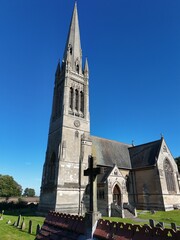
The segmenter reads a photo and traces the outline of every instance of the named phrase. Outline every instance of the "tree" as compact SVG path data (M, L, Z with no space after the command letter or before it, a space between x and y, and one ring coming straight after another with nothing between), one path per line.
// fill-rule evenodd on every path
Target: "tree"
M21 185L20 185L14 180L12 176L6 175L1 175L0 173L0 197L4 197L8 198L13 196L14 197L21 196L22 192L22 188Z
M23 195L29 197L34 197L35 195L35 190L31 188L26 188L24 191Z
M175 157L176 165L177 163L179 174L180 172L180 156L176 158Z

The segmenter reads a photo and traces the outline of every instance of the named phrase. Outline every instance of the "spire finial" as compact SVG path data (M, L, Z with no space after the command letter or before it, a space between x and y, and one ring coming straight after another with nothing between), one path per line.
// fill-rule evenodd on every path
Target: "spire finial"
M65 49L64 54L64 59L65 63L68 57L69 58L68 61L69 62L71 66L71 70L72 70L81 74L82 72L82 55L80 38L80 34L78 17L77 4L76 0L75 3L72 16L68 35Z

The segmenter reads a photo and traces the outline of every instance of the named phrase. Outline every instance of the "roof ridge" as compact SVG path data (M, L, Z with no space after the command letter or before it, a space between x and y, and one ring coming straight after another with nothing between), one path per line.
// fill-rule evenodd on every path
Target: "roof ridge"
M116 140L109 139L102 137L95 136L91 135L90 137L104 140L111 142L114 142L122 144L130 147L131 146L133 146L131 144L127 144L127 143L120 142Z
M157 142L161 143L162 141L162 139L158 139L160 140L157 140L145 143L133 146L129 147L132 148L134 148L147 145L152 144Z

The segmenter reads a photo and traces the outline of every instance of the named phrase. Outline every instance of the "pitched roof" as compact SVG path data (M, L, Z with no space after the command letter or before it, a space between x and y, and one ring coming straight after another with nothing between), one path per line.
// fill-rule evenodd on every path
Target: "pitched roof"
M126 144L111 140L101 138L92 136L91 138L92 142L92 152L94 157L96 157L97 163L99 165L108 166L112 166L115 164L120 168L131 169L131 164L129 152L128 147L129 149L130 145Z
M162 141L162 139L155 141L137 146L131 147L129 149L130 157L131 159L132 169L137 168L141 168L149 166L153 166L156 162L157 157L158 157Z

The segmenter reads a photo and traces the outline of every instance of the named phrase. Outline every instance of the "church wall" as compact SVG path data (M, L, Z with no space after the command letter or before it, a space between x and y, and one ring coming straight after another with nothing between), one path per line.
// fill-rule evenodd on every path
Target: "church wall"
M162 209L163 203L162 195L161 194L161 190L158 172L156 168L154 166L153 168L143 169L134 171L133 174L133 178L136 191L135 193L135 197L136 205L137 209Z
M157 165L159 172L159 177L161 185L163 201L164 203L164 209L167 210L173 210L176 205L180 205L180 186L178 180L180 180L177 166L173 157L166 144L164 140L163 140L158 159L157 164ZM174 191L169 192L167 187L167 183L165 173L165 167L164 165L166 160L168 160L173 171L172 174L174 185Z

